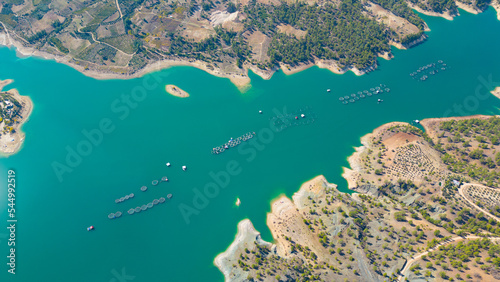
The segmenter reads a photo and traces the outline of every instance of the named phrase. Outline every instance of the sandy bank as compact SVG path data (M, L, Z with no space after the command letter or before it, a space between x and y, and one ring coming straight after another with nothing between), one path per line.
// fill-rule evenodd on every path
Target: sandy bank
M381 54L378 56L386 60L391 60L393 57L392 53L388 52L385 52Z
M167 59L150 64L133 75L131 77L140 77L151 72L158 71L171 67L176 66L189 66L197 68L207 72L212 75L224 78L228 78L234 85L241 89L245 87L250 84L250 78L249 78L246 70L242 70L238 73L233 73L223 72L221 69L215 68L208 63L202 61L190 60L188 61L180 59Z
M292 200L285 196L279 198L271 203L271 212L268 213L266 222L275 240L276 248L276 252L279 256L286 257L290 255L291 246L291 242L304 246L308 246L313 252L317 254L320 260L324 259L328 261L330 257L328 251L324 248L318 240L317 235L310 231L309 227L304 221L305 215L309 213L310 209L313 208L310 199L319 201L326 198L326 188L331 188L336 190L337 185L328 183L324 176L320 175L302 184L299 190L292 196Z
M25 134L22 130L22 125L28 121L32 111L33 107L33 103L28 96L21 96L16 89L12 89L7 92L23 106L19 114L20 118L12 125L13 129L13 133L2 133L0 137L0 154L6 156L12 155L19 151L23 143L25 138ZM5 80L0 82L0 93L3 87L14 81L12 80ZM3 120L0 124L0 129L4 127L4 123Z
M493 90L491 92L493 95L500 99L500 86L498 87L497 87ZM499 16L500 18L500 13Z
M290 66L282 64L280 64L280 69L287 75L291 75L300 72L309 68L315 65L316 64L310 63L304 63L294 66Z
M227 78L242 92L249 88L251 82L247 72L250 70L265 80L271 79L274 73L280 69L279 66L270 70L263 70L253 65L245 64L242 69L237 69L233 72L227 72L209 63L192 59L176 58L171 58L151 63L133 74L127 74L128 69L125 67L113 67L108 69L96 70L91 69L69 56L61 56L47 53L30 47L26 47L9 34L4 32L0 34L0 44L9 47L15 47L19 57L33 56L65 64L90 77L101 80L108 79L129 79L141 77L149 73L165 69L176 66L189 66L197 68L217 77ZM360 70L354 67L348 67L342 68L338 66L337 62L329 60L315 60L315 63L300 64L299 66L280 67L286 74L292 74L306 69L316 64L319 68L326 68L337 74L342 74L351 71L357 75L362 75L373 70L377 67L376 64ZM390 53L384 53L378 55L386 59L392 58ZM96 68L102 68L102 66L96 65ZM86 62L88 66L94 64Z
M349 71L351 71L358 76L360 76L376 69L377 65L375 64L364 69L359 69L355 67L345 67L343 68L338 65L336 61L330 60L324 60L316 59L315 62L301 63L294 66L284 65L286 64L280 64L280 69L287 75L291 75L305 70L311 67L316 66L320 68L328 69L330 71L336 74L344 74ZM385 52L377 55L385 60L389 60L393 58L393 55L389 52ZM268 79L274 74L274 70L271 75Z
M245 219L238 223L238 224L236 237L227 250L217 256L214 261L215 266L217 266L224 275L226 281L241 281L247 278L245 272L240 269L233 267L233 264L238 264L238 258L235 254L243 252L247 248L252 251L255 247L255 242L261 245L272 247L272 244L262 240L258 231L257 232L249 219Z
M443 13L439 13L431 11L427 11L422 9L416 5L412 4L411 2L407 2L410 8L420 13L430 16L442 17L448 20L453 20L454 17L460 15L460 12L457 13L457 15L453 15L448 12ZM462 2L458 1L454 1L458 8L472 14L477 14L482 12L475 7L469 4L466 4ZM490 6L491 6L496 10L497 14L497 19L500 20L500 4L495 1L491 1Z
M187 92L178 87L170 84L165 86L166 90L166 92L174 96L182 98L186 98L190 96Z
M3 88L9 84L10 84L14 81L11 79L6 79L8 80L6 80L1 81L0 79L0 92L1 92Z

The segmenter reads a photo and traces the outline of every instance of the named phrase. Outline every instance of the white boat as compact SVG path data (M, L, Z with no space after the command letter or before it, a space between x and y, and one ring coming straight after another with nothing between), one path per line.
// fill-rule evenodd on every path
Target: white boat
M182 170L186 171L187 167L186 166L182 166Z
M170 167L171 165L168 161L166 164L167 167Z

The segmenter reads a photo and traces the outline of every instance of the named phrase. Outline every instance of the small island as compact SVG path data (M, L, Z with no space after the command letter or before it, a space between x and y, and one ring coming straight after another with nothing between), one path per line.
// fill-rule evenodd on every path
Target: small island
M171 85L166 85L166 89L167 93L168 93L174 96L182 98L186 98L190 96L187 92L176 86L169 84Z
M21 96L15 88L7 91L2 91L3 87L13 82L13 80L7 80L1 81L0 79L0 153L4 155L10 155L16 153L20 148L25 138L25 134L21 130L22 125L28 120L33 108L33 104L31 100L28 96Z
M500 87L496 87L495 89L490 92L495 96L500 99Z

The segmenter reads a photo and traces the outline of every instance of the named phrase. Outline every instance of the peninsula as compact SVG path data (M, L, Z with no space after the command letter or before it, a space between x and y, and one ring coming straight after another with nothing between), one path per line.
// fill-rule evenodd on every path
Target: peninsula
M148 1L125 0L83 1L70 0L55 4L48 0L34 1L5 1L0 4L0 45L15 46L19 52L25 55L35 55L67 64L89 76L101 79L138 77L152 71L179 65L186 65L199 68L217 76L228 78L236 85L242 87L249 84L248 69L268 80L280 68L289 74L316 65L340 74L350 70L360 75L376 68L376 57L390 58L390 44L400 48L408 48L425 40L427 25L412 9L434 15L442 15L450 19L458 14L458 7L473 12L481 12L490 5L499 10L499 0L463 2L438 0L431 2L422 0L408 1L391 0L355 1L301 1L293 3L261 0L249 1Z
M28 96L21 96L15 88L7 91L1 91L4 87L13 82L12 80L0 81L0 153L4 155L10 155L16 153L20 148L25 139L25 135L21 129L22 125L28 120L33 108L33 104L31 100Z
M166 85L166 92L174 96L182 98L186 98L189 97L189 94L185 91L178 87L174 85Z
M267 222L274 239L272 243L263 241L248 219L240 222L235 240L227 250L216 257L214 262L224 275L226 281L391 281L439 280L493 281L500 279L500 274L497 270L500 263L500 207L500 116L473 116L460 118L430 119L421 121L425 132L407 123L392 123L381 126L362 138L362 145L349 159L350 168L345 168L344 175L353 194L339 192L335 184L331 184L321 175L303 184L291 199L283 196L272 202Z

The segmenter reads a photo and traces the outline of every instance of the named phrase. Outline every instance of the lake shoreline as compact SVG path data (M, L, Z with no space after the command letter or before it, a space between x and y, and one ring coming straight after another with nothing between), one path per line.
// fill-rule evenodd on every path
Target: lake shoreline
M0 32L0 44L8 48L14 48L19 57L36 57L48 60L52 60L66 65L76 70L86 76L99 80L118 79L122 80L138 78L153 72L162 70L177 66L190 66L204 71L214 76L229 79L241 92L245 92L251 85L251 81L249 75L249 70L265 80L271 79L274 74L280 70L289 75L294 74L314 66L321 68L327 69L336 74L344 74L351 70L355 75L360 76L377 69L377 62L363 69L359 69L353 66L349 66L343 67L339 66L337 61L331 60L324 60L315 58L313 62L300 63L294 66L282 64L271 69L261 69L254 65L245 63L239 73L233 72L226 72L206 62L190 59L175 58L163 60L148 64L143 68L131 74L113 72L112 67L102 70L90 69L86 66L81 65L70 56L62 56L49 53L25 46L6 32ZM378 54L377 56L389 61L394 56L389 51ZM415 40L410 47L418 44L425 40L426 36L424 33L420 38ZM409 49L400 43L390 42L390 45L394 46L399 49ZM127 68L121 67L126 72Z

